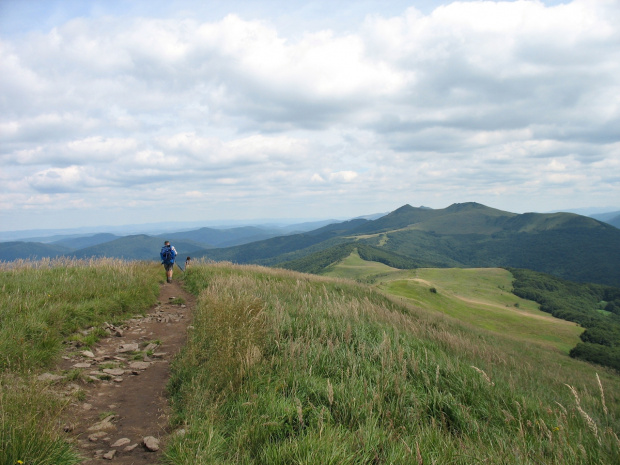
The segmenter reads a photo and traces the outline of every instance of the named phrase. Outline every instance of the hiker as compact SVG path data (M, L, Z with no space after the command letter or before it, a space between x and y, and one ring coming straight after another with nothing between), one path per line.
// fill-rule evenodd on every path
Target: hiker
M160 255L163 264L165 269L168 283L172 282L173 269L174 265L174 261L177 253L174 247L175 246L171 246L169 241L165 241L164 245L161 250Z
M190 264L191 260L191 257L188 256L186 259L185 264L185 268L183 269L187 269Z

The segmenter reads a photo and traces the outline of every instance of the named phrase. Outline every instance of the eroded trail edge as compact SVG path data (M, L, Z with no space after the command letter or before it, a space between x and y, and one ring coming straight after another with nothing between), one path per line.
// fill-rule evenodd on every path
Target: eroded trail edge
M70 440L75 442L85 459L82 464L110 463L139 465L157 463L169 431L169 404L164 392L170 373L170 361L185 343L187 330L195 303L195 298L183 290L177 282L162 285L158 304L145 316L135 316L120 326L106 325L105 329L109 335L89 350L74 347L64 356L61 368L76 381L65 385L68 391L75 391L75 400L67 411L65 428Z

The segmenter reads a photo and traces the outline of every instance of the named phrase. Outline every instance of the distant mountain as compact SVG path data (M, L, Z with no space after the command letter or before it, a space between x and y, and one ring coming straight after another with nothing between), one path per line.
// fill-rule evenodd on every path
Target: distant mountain
M601 221L605 222L614 226L617 228L620 228L620 210L615 212L611 212L600 214L596 214L590 215L591 217Z
M113 234L105 233L101 233L99 234L66 238L52 242L51 244L59 245L65 247L75 250L97 245L112 241L120 237Z
M280 231L279 235L296 234L311 231L323 227L327 225L337 223L339 223L343 220L330 219L326 220L314 221L294 224L283 226L274 226Z
M444 209L417 208L406 205L374 221L354 220L324 227L308 233L275 238L241 246L205 251L202 255L216 260L273 265L300 259L347 242L355 241L412 259L421 266L436 267L511 267L531 269L574 281L589 282L620 286L620 230L595 219L570 213L539 214L535 213L518 214L495 209L471 202L452 205ZM303 266L313 268L310 263Z
M269 230L251 226L240 227L227 229L216 229L204 227L196 230L157 235L159 237L171 240L190 240L198 243L203 244L203 248L212 247L226 247L245 244L262 240L277 236L282 235L281 231L273 229Z
M352 219L358 219L375 220L380 218L388 214L390 212L385 212L383 213L378 213L366 215L359 216ZM421 207L424 208L426 207Z
M78 250L71 254L77 258L106 257L120 258L130 260L159 260L159 253L164 242L161 238L144 235L133 235L120 238L112 241ZM202 245L189 241L175 241L171 240L172 244L182 258L204 248Z
M54 258L71 253L71 249L58 245L45 244L34 242L29 242L15 241L13 242L4 242L0 243L0 261L12 261L20 259L31 259Z
M530 269L573 281L597 283L620 287L620 229L596 219L572 213L532 213L518 214L495 209L473 202L454 204L441 210L405 205L390 213L373 220L362 218L327 224L313 230L295 234L281 235L264 239L265 235L276 234L277 226L272 230L255 227L243 227L220 230L208 228L167 234L160 237L141 235L128 236L74 250L57 244L19 243L0 243L0 260L66 255L86 258L103 256L130 259L157 259L164 239L171 240L181 256L203 257L240 263L253 263L271 266L279 265L318 272L331 260L343 254L352 247L357 247L359 253L395 267L508 267ZM60 243L75 245L75 241Z

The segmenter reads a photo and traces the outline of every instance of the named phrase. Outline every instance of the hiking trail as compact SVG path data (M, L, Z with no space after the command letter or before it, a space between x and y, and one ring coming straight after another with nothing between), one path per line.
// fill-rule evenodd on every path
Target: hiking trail
M79 377L73 382L64 385L65 393L75 399L63 416L67 437L81 452L84 458L82 465L109 463L128 465L144 465L157 463L168 433L170 408L164 391L169 378L171 361L185 343L187 330L195 304L195 297L183 290L177 281L162 284L158 303L145 316L137 315L120 326L104 325L109 335L87 351L85 347L73 347L64 354L59 370L80 370Z

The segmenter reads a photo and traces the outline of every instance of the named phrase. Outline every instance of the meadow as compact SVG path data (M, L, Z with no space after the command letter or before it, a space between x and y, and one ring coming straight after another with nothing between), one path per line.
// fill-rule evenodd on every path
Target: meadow
M59 423L63 410L72 399L59 395L59 384L72 382L72 372L65 373L65 378L54 385L38 380L38 375L55 364L65 344L72 344L87 348L107 334L100 328L103 322L117 323L133 315L143 313L156 302L162 277L160 267L142 262L128 262L110 259L94 260L59 260L21 261L0 264L1 283L0 306L0 464L13 465L21 461L26 465L60 465L81 463L81 459L63 437Z
M249 266L206 263L196 265L183 276L188 289L200 297L187 346L175 362L169 388L177 426L184 434L173 435L165 453L168 464L389 464L461 464L484 463L519 464L614 464L620 456L618 429L620 385L617 373L569 358L563 350L508 337L461 322L448 315L427 310L407 300L352 281Z
M535 305L506 295L500 287L507 277L496 271L471 271L469 276L450 271L417 270L417 275L398 273L369 262L372 272L355 270L354 256L347 272L374 284L361 284L348 279L316 276L285 270L196 261L181 278L185 288L199 297L186 347L173 362L168 389L173 412L172 426L176 431L166 441L163 461L168 464L468 464L479 463L524 464L616 464L620 455L620 379L617 372L569 358L559 343L535 342L459 320L448 311L461 300L493 302L499 314L508 310L536 314ZM72 382L72 372L52 386L36 377L54 365L66 343L89 347L102 335L98 329L104 321L116 324L145 311L156 302L163 274L158 263L101 260L24 262L2 265L2 291L0 298L1 369L0 374L0 464L65 465L81 463L81 459L62 435L61 412L72 398L61 395L63 383ZM381 287L402 280L412 287L402 296ZM434 299L450 299L433 310Z
M508 270L496 268L420 268L412 270L401 270L389 267L380 263L363 260L354 252L341 262L330 267L324 275L351 279L370 283L383 292L423 309L451 316L468 325L498 333L505 337L544 347L550 350L558 350L566 354L580 341L579 336L584 330L575 323L555 318L539 309L539 305L535 302L518 297L511 292L513 277Z

